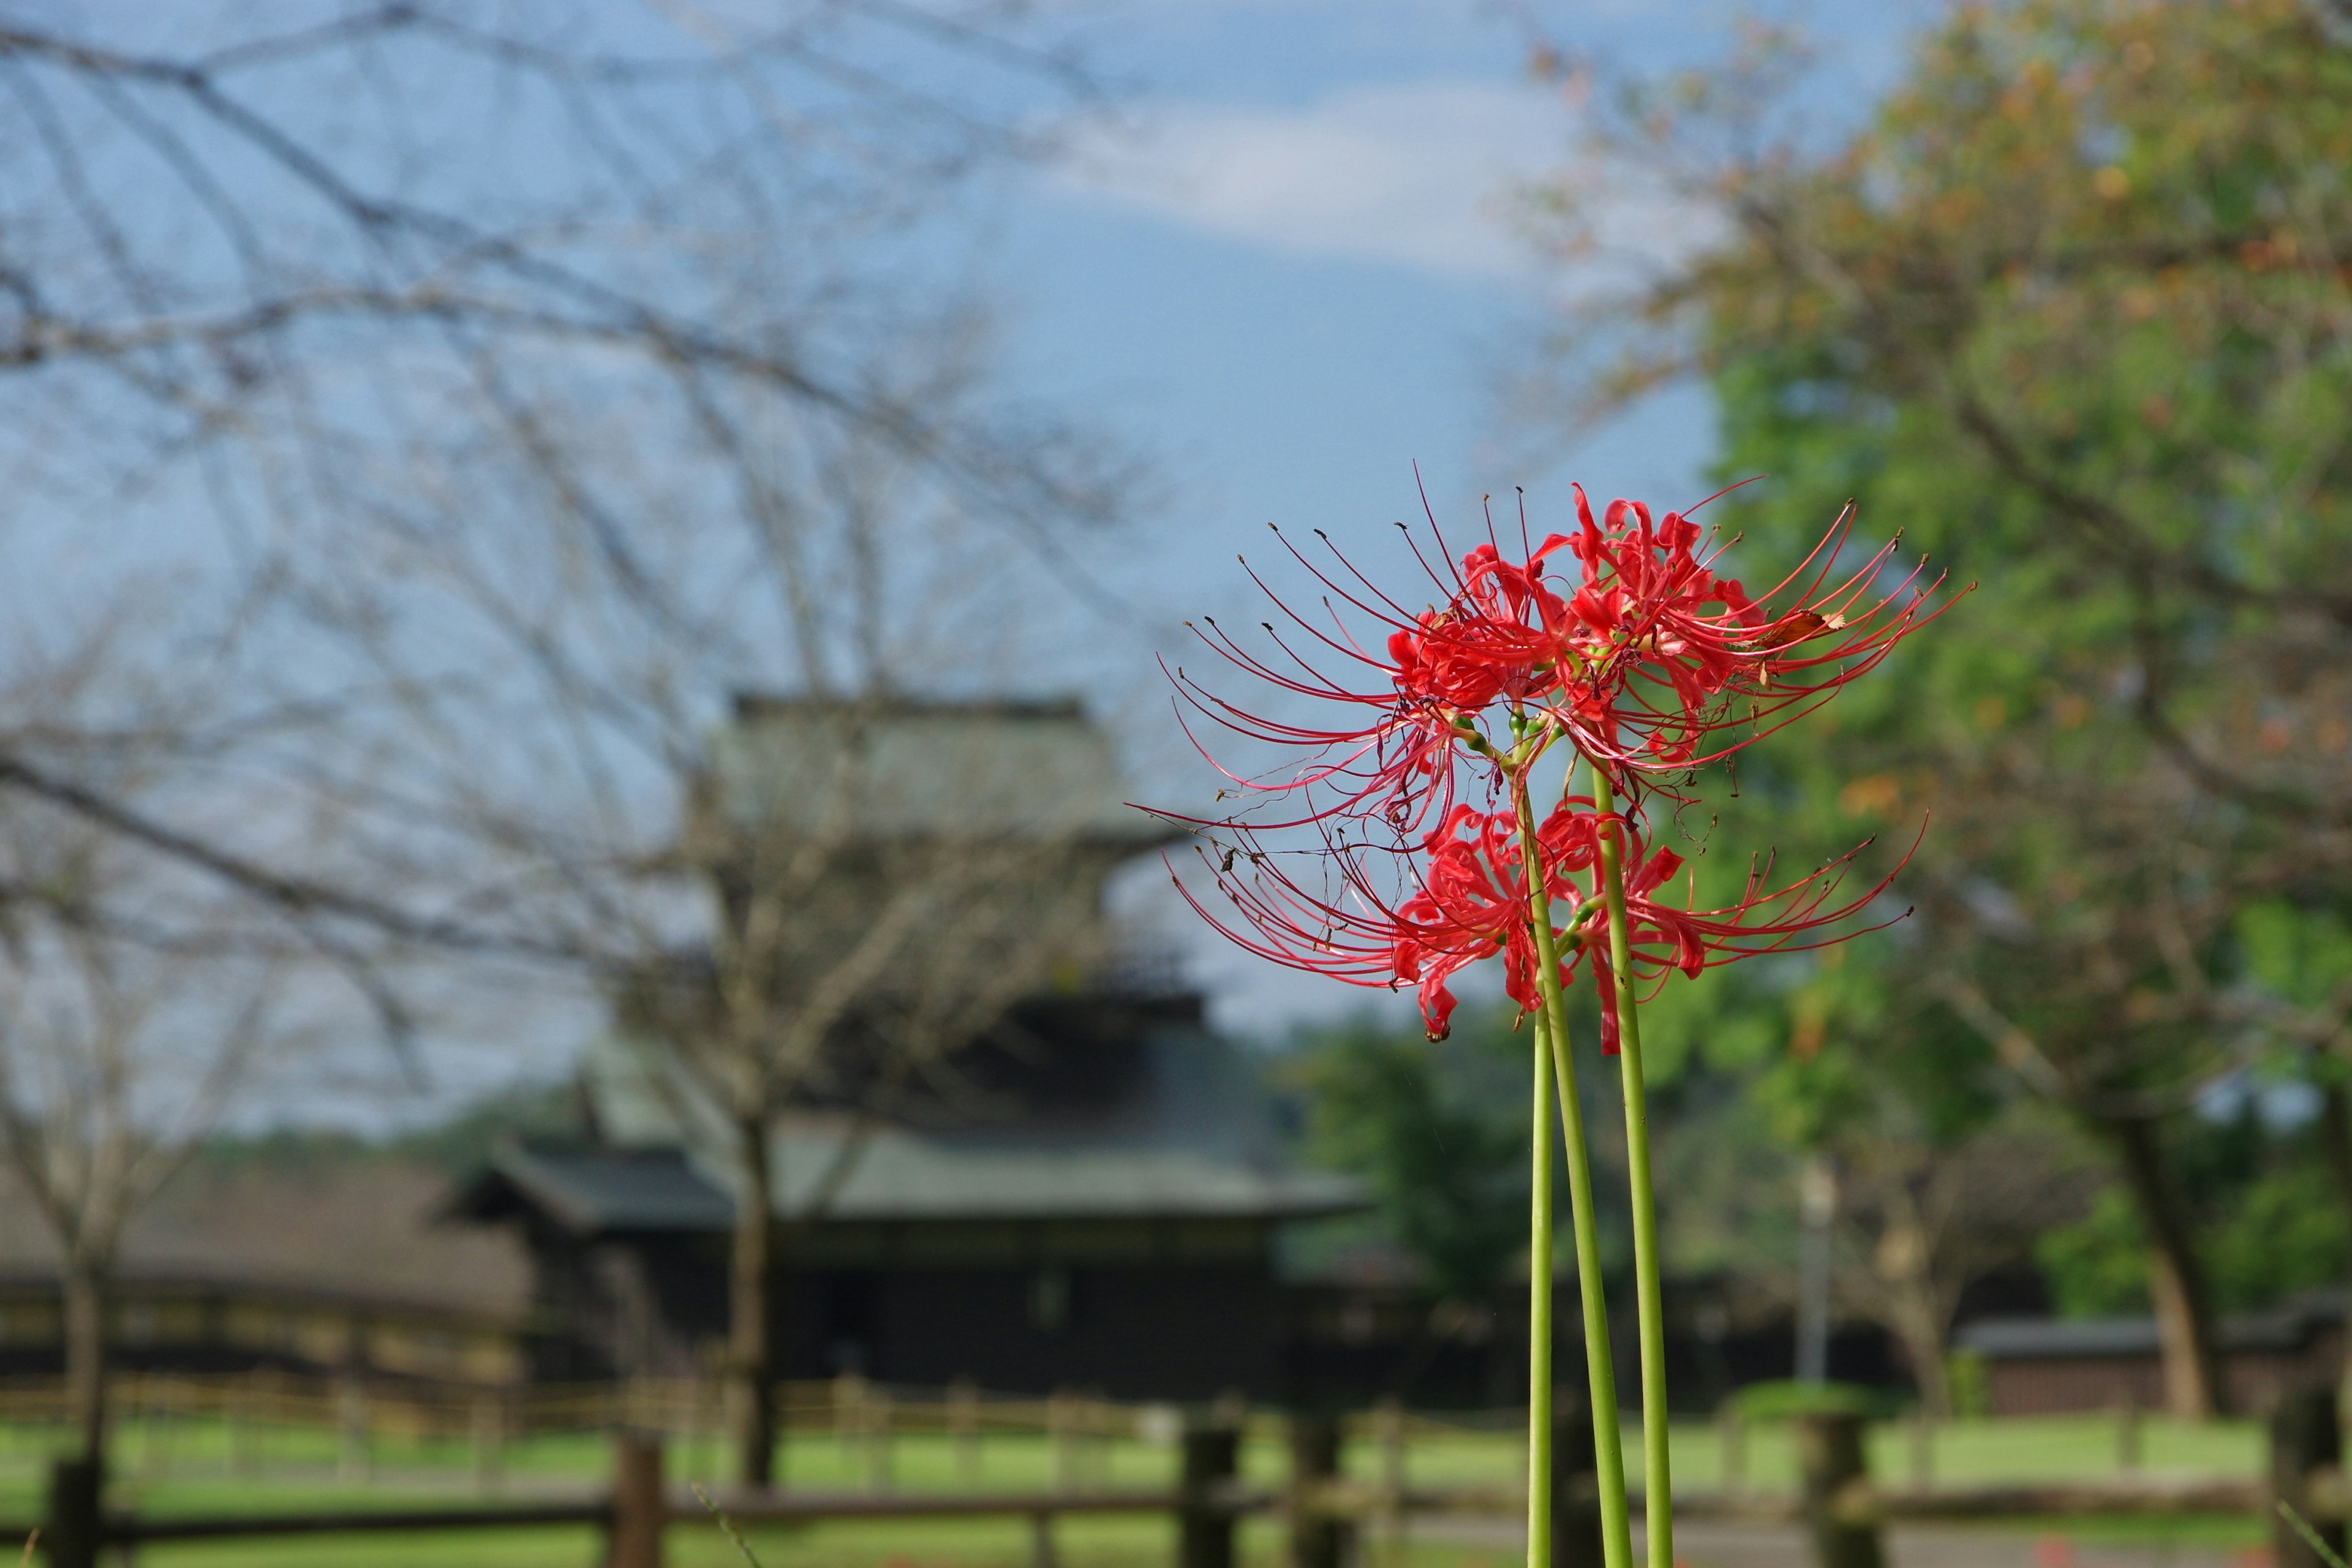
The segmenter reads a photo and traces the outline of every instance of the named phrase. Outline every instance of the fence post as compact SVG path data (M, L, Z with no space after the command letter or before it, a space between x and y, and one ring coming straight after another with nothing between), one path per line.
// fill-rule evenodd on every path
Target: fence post
M1594 1430L1589 1405L1580 1392L1562 1387L1555 1390L1552 1471L1553 1568L1601 1568L1604 1561Z
M1805 1516L1813 1539L1816 1568L1885 1568L1884 1552L1870 1489L1863 1417L1850 1411L1802 1415L1797 1422Z
M58 1459L51 1466L47 1516L41 1527L40 1542L51 1568L98 1568L103 1539L103 1472L101 1461L95 1459Z
M1058 1490L1072 1490L1076 1483L1073 1406L1075 1396L1066 1389L1055 1388L1046 1396L1045 1415L1054 1487Z
M1293 1568L1343 1568L1351 1556L1352 1520L1330 1510L1328 1492L1342 1473L1344 1426L1336 1414L1294 1412L1289 1422L1290 1476L1286 1503Z
M470 1410L470 1432L474 1476L478 1489L486 1492L496 1490L503 1476L504 1424L500 1406L492 1394L477 1394Z
M868 1387L864 1401L864 1425L868 1489L877 1493L887 1493L893 1489L895 1475L895 1427L893 1397L885 1388Z
M950 1384L948 1392L948 1413L960 1478L967 1481L976 1479L980 1471L978 1390L971 1379L960 1377Z
M1177 1568L1235 1568L1235 1515L1225 1494L1237 1475L1241 1433L1240 1425L1222 1418L1189 1425L1182 1435Z
M1726 1493L1734 1496L1742 1495L1746 1487L1747 1426L1741 1408L1736 1396L1728 1396L1718 1405L1717 1421L1719 1435L1721 1487Z
M142 1481L160 1478L167 1469L172 1426L172 1402L166 1383L154 1374L142 1374L138 1384L138 1426L141 1436L140 1474Z
M1041 1510L1030 1515L1031 1541L1030 1568L1058 1568L1058 1557L1054 1525L1054 1515L1048 1510Z
M862 1426L865 1385L863 1378L856 1373L845 1372L836 1375L832 1383L831 1394L832 1417L840 1456L845 1465L851 1462L857 1447Z
M239 1479L249 1478L258 1472L254 1407L256 1403L254 1383L250 1376L226 1386L222 1396L230 1474Z
M662 1568L667 1510L662 1444L658 1433L625 1430L616 1435L614 1446L614 1476L611 1498L612 1512L608 1526L607 1568Z
M1401 1400L1392 1394L1382 1397L1373 1412L1380 1458L1380 1515L1383 1561L1393 1563L1401 1554L1403 1536L1404 1496L1407 1485L1406 1417Z
M1112 1483L1114 1439L1119 1426L1119 1415L1115 1406L1097 1390L1089 1395L1085 1407L1087 1436L1087 1468L1092 1484L1108 1488Z
M2347 1548L2347 1528L2342 1517L2315 1518L2313 1504L2313 1471L2339 1464L2343 1453L2336 1389L2315 1384L2284 1393L2273 1411L2270 1422L2272 1497L2299 1512L2340 1559ZM2272 1525L2275 1568L2324 1568L2324 1560L2288 1521L2273 1510Z
M367 1391L359 1378L349 1374L338 1383L336 1402L340 1437L339 1473L344 1482L373 1480L373 1451L370 1404Z
M2117 1411L2116 1439L2116 1458L2118 1470L2125 1472L2137 1472L2142 1462L2143 1452L2140 1408L2136 1390L2127 1389Z

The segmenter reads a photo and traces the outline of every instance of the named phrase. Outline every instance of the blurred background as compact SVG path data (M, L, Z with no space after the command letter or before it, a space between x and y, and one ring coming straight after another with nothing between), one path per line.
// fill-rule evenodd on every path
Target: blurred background
M1680 819L1706 881L1862 850L1909 918L1846 946L1675 982L1654 1005L1677 1396L1694 1415L1811 1386L1941 1419L2147 1408L2200 1423L2340 1373L2352 1217L2352 14L2329 0L2042 0L1992 5L1264 0L325 5L0 5L0 1361L98 1453L131 1372L478 1391L669 1378L709 1383L732 1475L772 1478L787 1385L813 1380L1307 1406L1500 1409L1524 1378L1520 1051L1494 990L1437 1046L1403 999L1277 970L1222 942L1168 885L1182 836L1126 804L1212 813L1220 782L1180 724L1160 661L1208 663L1186 626L1324 594L1267 523L1412 592L1397 521L1560 528L1586 489L1708 510L1751 586L1787 571L1843 508L1974 593L1828 713L1774 740Z

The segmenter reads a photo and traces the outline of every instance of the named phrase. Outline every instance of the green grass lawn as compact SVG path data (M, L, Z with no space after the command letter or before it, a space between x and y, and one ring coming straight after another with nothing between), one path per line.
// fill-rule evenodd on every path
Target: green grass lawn
M236 1434L215 1420L126 1422L115 1448L116 1505L155 1517L456 1504L486 1497L583 1496L601 1485L610 1463L607 1439L596 1433L544 1435L507 1445L497 1487L484 1490L466 1441L381 1437L364 1473L345 1463L333 1433L292 1428ZM397 1568L466 1563L489 1568L584 1568L597 1560L597 1532L574 1527L433 1534L228 1542L146 1547L139 1557L145 1568L252 1563L257 1568ZM1028 1523L1011 1520L848 1522L746 1531L767 1568L1015 1568L1031 1561ZM1934 1434L1932 1475L1942 1485L2090 1479L2115 1474L2117 1447L2112 1417L1959 1422ZM940 1435L899 1436L890 1447L889 1484L899 1490L1045 1489L1056 1480L1055 1453L1043 1436L992 1433L971 1450ZM1508 1421L1417 1424L1405 1465L1412 1484L1507 1489L1521 1476L1523 1437ZM2149 1417L2142 1421L2143 1469L2152 1473L2255 1475L2262 1462L2260 1434L2250 1423L2186 1426ZM1055 1526L1065 1568L1158 1568L1172 1555L1167 1520L1072 1519ZM2035 1521L1986 1528L2074 1538L2239 1546L2262 1537L2262 1521ZM789 1440L782 1461L790 1485L815 1489L869 1489L877 1479L870 1449L813 1431ZM54 1428L0 1426L0 1521L37 1518L47 1462L61 1438ZM1151 1486L1173 1480L1173 1448L1124 1438L1083 1446L1073 1485ZM1793 1489L1797 1469L1787 1427L1758 1422L1744 1435L1746 1486L1759 1492ZM1724 1436L1719 1427L1696 1423L1675 1431L1674 1455L1679 1486L1712 1491L1724 1481ZM684 1568L741 1563L715 1527L692 1524L673 1531L671 1561ZM1503 1568L1511 1552L1417 1542L1397 1568ZM1889 1425L1874 1434L1874 1473L1891 1485L1908 1481L1913 1459L1910 1432ZM724 1458L717 1443L685 1440L671 1445L668 1473L676 1479L719 1480ZM1244 1446L1244 1473L1270 1484L1286 1466L1278 1432L1267 1424ZM1282 1538L1275 1521L1246 1524L1244 1549L1252 1563L1279 1562ZM1376 1444L1360 1439L1347 1456L1351 1474L1376 1477L1381 1459ZM1624 1450L1638 1482L1639 1432L1628 1430Z

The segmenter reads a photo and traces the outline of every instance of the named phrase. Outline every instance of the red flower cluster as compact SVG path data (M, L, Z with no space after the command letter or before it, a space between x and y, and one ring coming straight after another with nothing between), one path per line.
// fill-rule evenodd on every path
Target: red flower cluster
M1511 560L1493 535L1455 562L1432 520L1438 564L1414 548L1442 602L1412 613L1333 552L1337 572L1291 552L1328 591L1312 620L1272 596L1293 630L1265 625L1279 654L1263 658L1209 622L1201 635L1224 658L1294 698L1339 704L1347 719L1320 725L1249 713L1172 671L1182 701L1228 732L1305 754L1270 773L1224 773L1242 797L1294 803L1273 820L1177 818L1231 839L1213 863L1216 882L1242 918L1237 928L1184 896L1238 943L1277 962L1365 985L1416 985L1433 1037L1444 1036L1455 1004L1448 981L1474 961L1502 954L1507 994L1526 1010L1541 1005L1527 795L1534 764L1561 741L1606 776L1627 807L1603 814L1588 796L1563 798L1532 833L1563 986L1587 956L1609 968L1600 857L1604 836L1616 836L1623 858L1630 971L1644 984L1756 953L1819 945L1868 907L1887 883L1837 900L1852 855L1777 890L1759 869L1733 906L1704 910L1668 901L1683 858L1643 844L1643 803L1695 767L1727 756L1819 706L1941 610L1917 569L1889 583L1893 542L1838 573L1853 525L1851 507L1795 573L1759 596L1716 571L1722 548L1685 516L1617 500L1599 521L1578 487L1579 532L1528 543ZM1286 869L1293 855L1266 848L1265 832L1312 825L1320 834L1312 888ZM1605 1049L1616 1048L1614 987L1601 984ZM1368 641L1348 629L1347 608L1382 623L1387 636ZM1551 559L1566 551L1581 570L1575 584L1550 576ZM1326 675L1317 658L1339 660L1350 679Z

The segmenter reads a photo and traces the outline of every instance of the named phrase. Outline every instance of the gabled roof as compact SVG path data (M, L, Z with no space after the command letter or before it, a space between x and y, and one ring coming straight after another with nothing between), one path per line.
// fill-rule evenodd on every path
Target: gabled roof
M840 1110L802 1110L775 1121L771 1181L779 1216L846 1223L1215 1218L1290 1220L1352 1212L1367 1205L1363 1188L1353 1178L1296 1168L1279 1146L1254 1074L1231 1046L1195 1024L1162 1016L1125 1038L1101 1040L1087 1065L1120 1054L1128 1067L1094 1093L1058 1100L993 1102L982 1096L958 1116L935 1100L920 1119L879 1121ZM586 1080L604 1144L509 1143L499 1148L488 1171L452 1201L452 1212L484 1220L506 1216L523 1205L578 1233L722 1230L733 1213L733 1178L719 1151L723 1130L652 1054L611 1038L591 1047Z
M1361 1189L1348 1178L1247 1159L1228 1147L1199 1146L1086 1127L925 1130L893 1125L865 1134L862 1150L850 1145L861 1134L846 1118L783 1120L775 1146L779 1211L790 1215L805 1210L835 1162L846 1154L855 1162L825 1212L840 1221L1219 1217L1273 1220L1323 1216L1362 1207Z
M934 703L895 699L857 701L739 695L734 720L712 739L712 753L727 819L740 829L781 820L799 831L848 837L1037 840L1138 848L1181 837L1181 831L1129 805L1111 737L1088 720L1077 700Z
M873 1137L822 1217L824 1223L1225 1218L1277 1220L1316 1217L1359 1209L1364 1200L1355 1183L1325 1173L1257 1170L1172 1151L1142 1152L1007 1138L991 1142L890 1129ZM495 1152L490 1167L451 1199L450 1214L491 1222L530 1208L579 1235L721 1233L731 1222L735 1204L727 1190L695 1169L682 1152L516 1143ZM803 1214L822 1173L840 1152L846 1127L787 1128L779 1142L779 1164L786 1176L777 1205L781 1215Z
M2160 1353L2159 1331L2152 1316L2093 1319L2000 1318L1979 1320L1958 1330L1955 1346L1995 1361L2101 1357L2152 1357ZM2303 1348L2322 1326L2344 1321L2346 1309L2342 1292L2315 1292L2271 1311L2227 1315L2217 1324L2217 1339L2222 1351L2294 1351Z
M493 1222L532 1208L575 1234L702 1232L723 1230L730 1224L735 1205L727 1192L697 1173L679 1151L612 1149L577 1142L508 1141L494 1148L488 1167L448 1199L446 1212L456 1217Z

